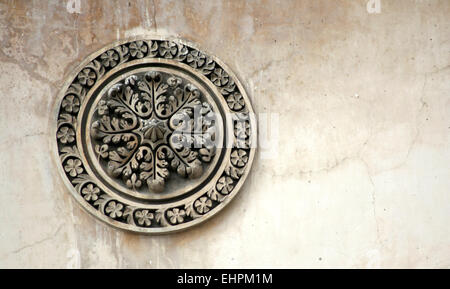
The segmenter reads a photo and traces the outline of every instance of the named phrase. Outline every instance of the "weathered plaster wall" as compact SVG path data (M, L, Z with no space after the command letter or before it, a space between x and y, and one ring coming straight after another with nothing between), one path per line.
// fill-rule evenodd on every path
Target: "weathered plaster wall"
M154 268L225 267L450 267L450 259L450 1L381 0L381 14L369 14L366 9L367 0L347 1L236 1L81 1L80 14L66 8L67 1L15 1L1 0L0 5L0 253L0 267L86 267ZM278 153L275 158L262 159L262 150L256 157L251 175L235 200L215 218L186 232L154 237L121 232L104 225L83 211L66 190L49 155L53 139L51 118L56 95L66 76L84 57L116 39L147 33L173 35L193 41L228 64L241 78L257 112L279 114Z

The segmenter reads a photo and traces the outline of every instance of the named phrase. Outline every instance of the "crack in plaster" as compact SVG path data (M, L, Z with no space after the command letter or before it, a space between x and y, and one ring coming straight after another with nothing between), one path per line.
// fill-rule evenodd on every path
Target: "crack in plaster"
M56 237L62 228L63 228L64 224L61 224L54 233L49 236L42 239L34 242L30 244L23 246L5 255L15 254L19 253L24 250L30 248L34 247L45 242L50 240Z

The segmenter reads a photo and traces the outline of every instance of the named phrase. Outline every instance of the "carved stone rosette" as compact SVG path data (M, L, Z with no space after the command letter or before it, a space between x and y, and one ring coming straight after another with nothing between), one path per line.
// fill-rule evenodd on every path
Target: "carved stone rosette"
M242 85L230 70L217 59L180 40L159 38L155 39L137 38L108 46L88 57L76 70L61 91L59 96L55 124L56 145L60 169L70 190L78 202L90 213L109 224L122 229L145 233L162 233L182 230L206 220L225 206L237 193L249 172L255 152L256 126L251 105Z

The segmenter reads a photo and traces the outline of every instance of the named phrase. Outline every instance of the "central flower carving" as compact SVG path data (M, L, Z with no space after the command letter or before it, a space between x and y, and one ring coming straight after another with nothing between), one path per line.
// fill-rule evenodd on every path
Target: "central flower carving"
M95 151L101 164L105 167L108 174L115 178L121 178L126 186L131 189L138 190L146 184L150 192L163 192L171 170L182 177L197 178L201 176L203 171L203 164L211 161L215 153L215 116L208 102L202 101L202 94L194 85L183 79L164 72L151 71L146 73L134 74L114 85L102 96L95 109L91 130Z
M144 120L142 121L143 125L141 129L145 138L149 140L153 143L155 143L162 139L167 131L168 131L165 121L160 120L155 118L154 118L150 120Z

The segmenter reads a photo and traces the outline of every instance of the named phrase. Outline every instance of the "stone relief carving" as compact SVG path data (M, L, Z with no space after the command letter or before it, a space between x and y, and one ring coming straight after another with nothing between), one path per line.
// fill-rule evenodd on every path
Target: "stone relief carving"
M103 49L89 57L80 67L69 84L61 91L56 124L56 142L62 171L72 193L84 208L97 217L111 225L128 230L147 233L162 233L180 230L196 224L212 216L234 197L247 176L255 153L254 142L256 131L250 102L238 81L220 61L179 40L169 39L140 39L132 41L121 42Z

